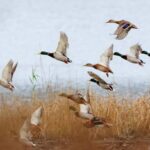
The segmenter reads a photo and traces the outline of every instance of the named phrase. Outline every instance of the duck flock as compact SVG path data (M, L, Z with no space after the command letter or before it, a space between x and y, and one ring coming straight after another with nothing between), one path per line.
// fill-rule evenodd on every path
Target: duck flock
M85 97L81 93L77 93L77 92L72 94L62 93L59 96L69 99L75 102L75 103L79 104L79 112L75 107L71 106L70 105L70 110L78 117L79 117L86 120L83 124L85 127L89 128L97 126L110 127L112 126L112 124L107 122L106 121L105 119L94 115L92 109L89 96L89 91ZM139 58L140 54L144 54L148 56L150 56L150 52L144 51L141 46L142 45L136 44L130 47L130 53L128 54L122 54L118 52L113 52L113 43L109 48L102 53L100 57L100 62L96 64L94 64L88 63L83 66L91 67L102 72L106 74L107 77L109 77L109 73L113 74L113 72L109 65L111 60L113 59L113 55L118 56L127 61L142 66L144 65L144 61ZM37 146L32 141L33 134L32 129L35 128L41 130L40 127L41 123L41 118L44 110L42 106L41 106L35 110L31 115L31 116L26 119L23 125L20 130L20 139L24 144L32 146ZM38 54L42 55L46 55L57 60L65 63L66 64L71 63L72 61L67 55L67 49L69 46L68 38L66 34L64 32L60 32L60 38L55 52L50 52L42 51ZM0 80L0 85L12 91L14 90L14 86L12 82L13 76L18 64L19 63L14 63L11 59L2 71L2 76ZM107 23L116 23L118 26L114 33L115 36L116 34L116 40L121 40L125 38L128 34L131 29L138 29L137 26L130 22L125 20L116 21L111 19L112 20L107 21ZM113 84L108 83L101 78L100 76L95 73L91 71L87 71L90 77L90 81L96 84L102 88L106 90L113 91Z

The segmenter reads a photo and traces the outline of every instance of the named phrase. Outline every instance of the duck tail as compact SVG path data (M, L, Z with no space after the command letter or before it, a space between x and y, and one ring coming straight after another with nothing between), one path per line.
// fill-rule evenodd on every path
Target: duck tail
M113 91L113 89L112 84L109 84L109 90L112 91Z
M72 59L71 61L68 57L67 59L67 62L72 63Z
M141 67L142 66L146 63L145 62L144 63L141 59L140 62L138 63Z
M109 70L111 74L112 73L113 75L113 72L110 68Z

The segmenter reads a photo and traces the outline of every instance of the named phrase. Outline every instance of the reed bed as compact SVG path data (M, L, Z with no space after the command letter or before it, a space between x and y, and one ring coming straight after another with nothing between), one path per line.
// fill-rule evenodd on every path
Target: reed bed
M142 137L144 136L149 137L150 129L150 99L149 95L141 97L135 100L126 99L122 99L117 96L102 96L91 91L91 103L93 111L96 116L100 116L106 118L107 121L114 125L110 128L86 128L83 124L84 120L77 118L69 108L71 105L77 108L79 107L71 101L65 98L58 96L60 92L56 92L48 93L45 98L38 98L36 92L33 92L31 98L28 102L23 98L18 96L14 96L9 103L6 99L5 101L5 96L1 96L0 113L0 137L19 137L19 130L22 125L24 121L37 107L41 105L44 107L44 112L42 120L42 131L44 134L46 139L61 140L78 140L82 139L91 140L91 139L96 140L107 138L127 138Z

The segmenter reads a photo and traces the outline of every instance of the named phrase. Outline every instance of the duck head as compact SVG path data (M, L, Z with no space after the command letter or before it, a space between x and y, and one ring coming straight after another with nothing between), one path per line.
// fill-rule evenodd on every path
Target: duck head
M118 52L114 52L113 56L114 55L122 57L122 56L123 55Z
M93 79L88 80L92 82L93 82L97 84L98 84L100 83L96 80L92 78Z
M93 65L89 63L88 63L83 66L92 67L93 67Z
M118 52L114 52L114 55L119 56L124 59L127 60L127 58L128 60L127 55L123 55Z
M112 19L111 19L106 22L107 23L115 23L116 21Z
M142 50L143 51L140 53L145 54L149 56L150 56L150 53L146 51Z
M43 55L47 55L51 57L54 57L54 53L50 53L45 51L42 51L38 54Z

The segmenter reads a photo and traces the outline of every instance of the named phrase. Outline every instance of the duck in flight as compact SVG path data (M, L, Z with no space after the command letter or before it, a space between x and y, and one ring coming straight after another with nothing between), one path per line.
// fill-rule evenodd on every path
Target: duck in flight
M83 66L92 67L93 67L93 68L103 72L106 73L107 77L109 76L109 73L113 73L114 72L110 69L109 64L110 62L113 58L113 43L106 51L101 54L100 59L100 63L94 64L88 63Z
M110 84L106 82L100 77L96 74L90 71L88 71L88 73L92 78L91 77L90 81L95 83L102 88L108 90L113 91L113 89L112 84Z
M142 51L142 50L139 44L136 44L130 47L130 54L125 55L121 54L118 52L114 52L114 55L119 56L124 59L128 61L129 62L133 63L138 64L141 66L143 66L144 62L139 58L139 56Z
M15 63L11 60L9 60L9 61L5 67L4 68L2 72L2 76L0 80L0 85L4 87L5 88L9 89L9 90L13 91L14 87L14 84L13 86L12 81L14 73L16 70L18 63L14 64Z
M94 115L91 107L90 100L90 99L85 96L84 99L85 102L83 103L78 103L79 105L79 111L73 106L68 107L71 109L69 110L72 110L74 112L75 116L76 116L82 119L86 120L83 124L85 127L90 128L95 127L93 126L107 127L111 127L112 125L106 122L104 118L98 117Z
M20 142L25 145L27 146L31 146L34 147L37 145L32 141L33 139L35 134L38 134L36 133L41 132L41 130L40 126L42 122L43 107L41 106L39 107L29 116L27 118L24 122L21 128L20 129L19 136L20 134Z
M67 35L63 32L60 32L60 38L58 44L58 45L55 52L50 52L42 51L38 54L45 55L46 55L55 59L63 62L67 64L67 63L71 63L72 62L67 56L67 49L69 46L68 39Z
M115 32L114 31L114 35L116 35L116 39L121 40L125 38L128 34L128 32L132 29L138 29L137 26L130 22L125 20L116 21L116 20L111 19L106 22L107 23L114 23L118 24L118 26Z

